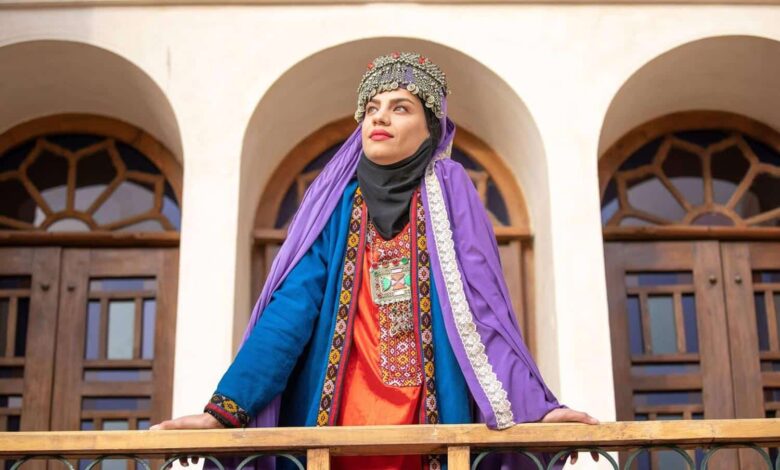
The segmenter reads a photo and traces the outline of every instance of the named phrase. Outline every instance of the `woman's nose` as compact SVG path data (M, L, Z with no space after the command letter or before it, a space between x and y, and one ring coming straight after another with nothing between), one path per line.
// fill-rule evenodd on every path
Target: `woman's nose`
M385 125L389 124L389 113L384 109L379 109L374 113L373 118L375 124L380 123L385 124Z

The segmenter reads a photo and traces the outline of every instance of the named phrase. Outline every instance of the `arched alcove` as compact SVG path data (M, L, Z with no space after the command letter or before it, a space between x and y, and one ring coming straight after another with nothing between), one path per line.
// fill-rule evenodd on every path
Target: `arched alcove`
M513 233L530 242L532 226L534 235L533 270L530 251L521 262L527 279L548 278L547 269L537 272L538 265L551 266L548 236L549 219L546 162L540 135L528 110L516 93L494 72L467 55L444 45L414 38L372 38L342 44L319 52L302 60L282 75L261 99L247 127L242 155L242 179L239 233L251 234L255 228L274 228L275 221L266 218L289 190L279 172L292 177L306 166L318 153L301 149L317 148L320 153L339 143L357 124L343 118L353 114L356 101L355 90L366 64L375 57L393 50L413 50L432 58L447 74L452 93L448 102L450 117L465 130L460 137L455 136L464 147L477 142L501 158L491 161L496 179L511 183L518 193L514 203L508 209L525 227ZM233 338L238 339L246 322L247 306L261 286L249 281L250 266L238 266L237 280L243 279L251 289L238 304ZM525 295L527 306L516 305L519 311L546 308L552 297L544 296L543 307L538 307L532 288ZM248 239L245 245L239 244L239 259L249 259L248 250L253 241ZM534 344L535 326L524 325L529 343ZM255 233L255 240L269 235ZM258 223L255 227L250 226L253 219ZM495 165L504 166L497 171Z
M776 356L780 351L778 336L780 258L780 116L775 111L780 103L773 77L780 68L780 41L746 36L724 36L697 40L661 54L636 71L616 94L608 110L601 133L599 173L617 412L619 420L712 419L775 417L777 412L773 376ZM711 463L719 468L751 468L762 464L752 455L733 452L720 455ZM643 457L648 468L666 468L680 461L668 452L653 452Z
M141 68L119 55L92 45L68 41L44 40L0 46L0 68L3 72L0 97L4 109L0 120L0 214L0 327L12 340L0 354L6 367L0 384L16 405L2 422L3 431L141 429L171 416L182 188L182 144L175 115L163 91Z

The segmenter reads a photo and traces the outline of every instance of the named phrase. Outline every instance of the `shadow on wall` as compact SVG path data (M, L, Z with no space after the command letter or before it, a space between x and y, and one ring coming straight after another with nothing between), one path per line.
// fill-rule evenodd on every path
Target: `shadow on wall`
M114 118L126 122L144 130L156 138L182 163L182 144L178 122L169 100L157 83L142 69L128 59L105 49L81 42L51 40L35 40L0 47L0 70L4 71L0 85L0 103L4 103L0 119L0 134L14 126L36 118L65 113L89 114Z
M780 42L770 39L751 36L721 36L697 40L677 47L654 58L639 69L627 80L614 97L605 116L600 137L598 155L602 156L615 142L632 129L655 118L676 112L694 110L708 110L725 111L743 115L764 123L776 129L780 129L780 95L777 91L777 77L780 73Z

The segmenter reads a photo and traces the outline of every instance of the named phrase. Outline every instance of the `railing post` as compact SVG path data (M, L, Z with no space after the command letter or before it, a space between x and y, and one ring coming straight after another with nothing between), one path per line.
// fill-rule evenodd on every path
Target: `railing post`
M330 453L328 448L318 448L316 449L307 449L307 470L330 470Z
M450 446L448 449L448 470L470 470L470 447L466 446Z

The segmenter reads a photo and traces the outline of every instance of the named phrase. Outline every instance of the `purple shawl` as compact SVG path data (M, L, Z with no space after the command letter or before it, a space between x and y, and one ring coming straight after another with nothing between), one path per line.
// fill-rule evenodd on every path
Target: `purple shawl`
M449 340L483 420L491 429L503 429L516 423L539 421L548 411L561 406L545 384L523 341L503 275L492 225L473 185L463 167L449 158L456 125L446 116L446 100L443 104L444 116L441 120L443 132L423 182L423 198L426 214L426 225L432 269ZM287 237L274 261L261 294L254 308L244 336L246 340L275 291L317 238L337 205L347 184L355 174L361 151L361 124L354 131L307 190L299 208L289 226ZM258 427L272 427L278 424L280 401L278 396L251 423Z

